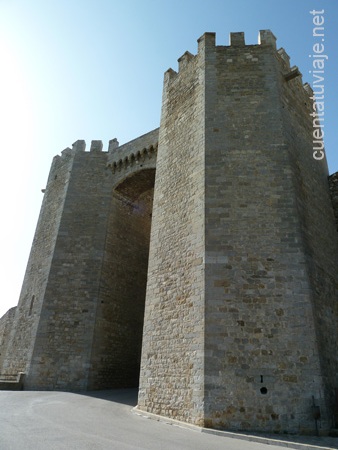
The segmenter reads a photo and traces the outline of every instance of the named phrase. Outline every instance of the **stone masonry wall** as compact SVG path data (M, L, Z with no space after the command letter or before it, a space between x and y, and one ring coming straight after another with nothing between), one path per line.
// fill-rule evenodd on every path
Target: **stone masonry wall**
M330 176L329 181L330 191L332 204L333 206L336 223L337 229L338 232L338 171Z
M288 88L283 74L289 72L282 64L276 51L274 35L269 32L261 32L259 46L245 46L243 33L232 34L232 45L209 51L206 66L206 254L205 409L205 425L230 429L302 432L315 432L315 424L312 414L312 395L321 407L323 428L330 429L330 415L325 398L324 368L320 365L320 353L314 307L310 266L313 262L306 246L305 231L313 234L314 221L328 223L331 240L332 214L328 201L326 177L321 165L308 171L309 164L315 166L310 140L290 139L291 129L312 138L311 130L303 128L310 122L308 110L305 106L293 115L283 107L283 95ZM311 218L304 223L298 200L300 195L299 178L295 177L297 163L312 192L317 186L318 195L312 198ZM300 83L293 93L293 103L304 101L307 94ZM327 239L321 238L322 251L330 257ZM330 301L334 284L329 281ZM326 266L333 268L331 260Z
M120 146L116 140L110 141L107 164L111 169L114 174L120 173L121 177L118 176L114 177L114 185L120 183L122 179L126 178L129 173L133 173L136 171L135 166L139 165L138 169L149 166L148 165L149 160L153 160L152 150L156 148L157 149L158 144L159 128L157 128L135 139ZM155 167L156 163L152 166Z
M37 328L40 320L46 287L48 280L57 235L59 227L73 162L74 151L67 149L62 152L62 156L56 156L53 161L48 179L47 185L27 266L19 301L10 335L6 354L1 372L3 374L15 374L28 371L30 364L36 336Z
M102 282L100 286L100 299L97 310L94 338L92 346L91 365L90 375L88 388L105 388L138 387L139 377L146 283L147 275L151 216L151 209L137 209L137 202L127 203L114 196L111 203L111 212L109 220L106 242L105 258L102 269Z
M115 174L106 168L108 153L102 152L102 142L93 140L90 152L84 152L84 145L75 154L66 197L57 237L30 369L25 384L26 388L75 390L138 386L147 269L154 179L154 149L157 145L156 133L148 133L146 141L151 143L145 157L152 162L144 164L141 157L138 166L131 164L131 170L125 170L125 181L118 170ZM128 156L133 146L135 156L145 141L145 136L127 147L115 148L115 152L124 158Z
M0 375L1 373L1 369L6 352L6 351L8 344L9 337L10 331L13 327L14 318L16 309L16 307L12 307L14 308L9 309L6 314L3 315L0 319Z
M24 386L29 389L49 389L82 390L87 388L97 306L99 299L99 289L106 236L106 232L111 196L111 173L105 170L107 153L102 152L102 142L93 140L90 152L84 152L84 146L73 154L74 161L71 170L69 184L58 231L45 293L30 369Z
M321 408L321 428L327 430L332 426L330 396L333 390L337 342L335 259L338 253L332 210L328 195L327 166L313 159L309 95L299 79L299 72L291 70L286 52L276 50L275 36L269 31L262 31L257 46L246 46L243 33L231 33L231 46L215 46L215 34L207 33L199 41L198 56L186 53L179 60L179 74L169 70L165 77L154 200L154 214L151 238L139 400L139 409L217 428L285 432L315 433L316 426L313 416L313 401ZM204 396L196 384L197 380L204 383ZM319 233L326 223L329 233ZM200 355L206 360L201 364Z
M335 399L335 390L338 386L338 361L337 357L338 339L338 276L337 272L338 260L338 240L328 181L328 171L326 159L318 160L313 157L318 157L318 153L314 151L313 134L315 124L317 128L319 123L314 121L313 115L316 111L316 106L312 103L313 92L309 86L302 90L302 77L298 77L282 84L283 117L288 144L289 156L293 173L293 179L296 193L295 197L298 214L300 218L304 252L306 256L305 264L309 277L311 293L310 294L315 322L314 321L321 372L321 378L324 384L324 390L312 391L316 401L321 408L322 420L322 428L332 425L331 420ZM327 417L326 425L323 417Z
M114 191L111 199L100 287L100 299L97 306L96 321L92 349L90 374L88 388L131 387L138 387L139 377L145 297L148 263L149 246L156 158L155 150L157 147L158 129L119 147L108 153L108 163L113 173L112 179Z
M232 430L299 433L327 432L333 426L334 394L338 386L338 272L338 174L328 177L327 161L313 158L313 92L303 81L297 67L291 67L285 50L276 50L276 37L268 30L260 32L258 45L245 45L244 33L231 33L229 46L215 46L215 33L205 33L198 41L198 55L187 52L179 59L178 73L170 69L165 73L160 127L120 147L116 139L110 141L109 152L102 152L102 141L93 141L88 153L82 140L53 160L18 306L0 319L0 376L26 372L25 389L88 390L139 386L138 409L202 426ZM315 422L313 405L319 406L320 418Z
M85 141L78 141L72 150L67 149L54 159L49 177L35 237L22 291L22 299L17 310L17 317L10 329L11 333L3 344L1 360L5 359L3 374L16 374L23 369L27 374L25 388L76 390L134 386L138 385L151 218L158 135L158 129L120 147L116 139L110 142L109 153L102 152L102 142L93 140L90 152L85 152ZM107 156L113 162L123 160L123 166L107 170ZM6 315L1 323L3 330L8 329ZM6 357L4 351L9 341L10 349Z
M204 281L203 260L204 234L203 194L204 164L204 118L203 55L195 58L187 52L179 61L179 73L170 70L165 74L162 111L157 161L147 287L138 406L143 410L197 424L203 424L203 390Z

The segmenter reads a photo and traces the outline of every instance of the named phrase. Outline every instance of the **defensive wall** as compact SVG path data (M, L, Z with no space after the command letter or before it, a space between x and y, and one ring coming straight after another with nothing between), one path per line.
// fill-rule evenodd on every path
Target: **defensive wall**
M138 382L148 250L149 244L151 207L157 146L157 135L156 130L119 148L116 140L111 140L108 152L102 151L102 141L93 141L89 152L85 151L85 141L78 141L54 158L44 194L44 198L17 310L10 333L6 332L7 355L1 370L2 374L26 372L25 388L80 390L95 388L137 386ZM107 167L108 162L116 160L119 165L120 160L125 164L122 178L117 167L115 178ZM137 183L137 177L127 177L136 173L142 173ZM128 188L127 180L132 183L133 189ZM133 155L140 159L133 163ZM6 325L8 321L6 317L1 320ZM114 159L112 148L118 157Z
M110 141L108 151L103 151L102 141L92 141L90 152L85 151L85 141L78 141L53 160L18 306L14 312L0 319L1 375L25 372L24 389L81 390L139 386L138 409L207 427L235 430L303 433L327 432L338 423L335 416L338 364L338 263L338 192L337 173L329 176L326 160L313 159L313 93L296 66L290 66L290 58L284 49L277 49L275 36L268 30L262 30L257 45L246 45L244 33L231 33L229 45L216 45L214 33L205 33L198 41L197 55L186 51L179 60L178 72L170 69L165 73L160 127L120 147L116 139Z

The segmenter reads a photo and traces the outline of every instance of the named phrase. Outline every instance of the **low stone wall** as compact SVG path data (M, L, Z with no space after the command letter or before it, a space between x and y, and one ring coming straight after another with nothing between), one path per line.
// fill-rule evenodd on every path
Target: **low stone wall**
M24 382L25 374L21 372L17 375L10 375L0 376L0 390L5 390L18 391L23 390L24 386Z
M6 314L3 315L0 319L0 373L1 375L1 370L4 358L6 353L8 342L10 330L12 329L13 320L15 315L16 309L16 307L12 307L14 308L9 309Z

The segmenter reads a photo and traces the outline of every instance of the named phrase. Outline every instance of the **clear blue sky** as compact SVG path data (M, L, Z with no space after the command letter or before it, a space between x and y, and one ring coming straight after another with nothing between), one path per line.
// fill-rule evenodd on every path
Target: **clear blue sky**
M217 45L227 45L229 32L244 31L247 44L256 44L259 29L271 29L277 37L277 47L284 47L290 56L292 65L298 65L303 75L303 81L312 83L310 54L315 41L312 35L313 24L310 9L325 10L325 52L329 57L325 69L325 141L330 172L338 171L337 118L338 89L337 84L338 62L338 0L206 0L56 0L0 0L0 52L1 60L0 83L0 126L2 174L1 178L1 281L0 316L17 303L42 199L41 189L45 186L52 158L78 139L86 139L88 148L92 139L101 139L106 150L110 139L116 137L120 143L124 143L159 126L163 73L170 67L177 70L177 59L187 50L195 54L197 50L197 39L206 31L217 32Z

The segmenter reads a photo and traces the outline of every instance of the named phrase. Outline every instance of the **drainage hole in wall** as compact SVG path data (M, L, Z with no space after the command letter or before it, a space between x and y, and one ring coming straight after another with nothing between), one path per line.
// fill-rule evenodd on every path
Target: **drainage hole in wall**
M265 393L266 395L268 391L266 387L262 387L260 390L261 394L265 395Z

